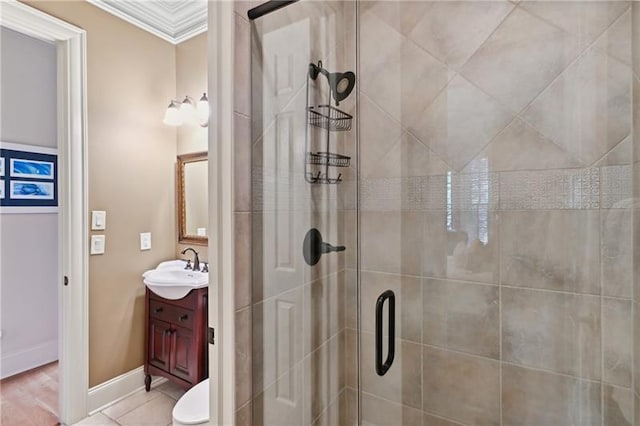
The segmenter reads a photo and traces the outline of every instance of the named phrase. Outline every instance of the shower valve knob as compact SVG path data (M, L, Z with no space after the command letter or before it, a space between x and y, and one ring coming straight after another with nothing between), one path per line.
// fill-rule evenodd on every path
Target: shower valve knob
M323 254L334 252L346 251L346 246L335 246L323 241L320 231L315 228L311 228L306 235L303 244L303 255L305 260L308 265L312 266L317 264Z

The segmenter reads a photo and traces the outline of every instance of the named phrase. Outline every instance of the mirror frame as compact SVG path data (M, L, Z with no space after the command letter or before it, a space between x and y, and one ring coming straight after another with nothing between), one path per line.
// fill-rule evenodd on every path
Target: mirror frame
M176 164L177 170L176 184L177 188L176 192L178 216L178 242L199 245L208 245L208 236L203 237L195 235L190 235L186 233L186 212L185 191L184 170L185 164L208 160L208 152L196 152L198 153L193 153L178 155Z

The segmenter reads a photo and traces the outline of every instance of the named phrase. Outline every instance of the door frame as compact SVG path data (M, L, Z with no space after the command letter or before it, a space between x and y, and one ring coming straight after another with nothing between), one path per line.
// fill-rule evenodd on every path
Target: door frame
M58 132L57 136L59 169L58 259L59 271L58 281L59 355L59 419L64 424L73 424L87 415L88 377L88 258L87 131L86 98L86 31L15 0L3 0L0 4L0 24L20 33L53 43L57 46L57 84Z
M209 167L208 183L209 193L209 228L213 230L208 247L210 253L214 254L210 259L208 316L209 326L215 330L215 344L209 344L210 400L210 425L235 425L235 315L234 282L234 209L233 203L234 185L234 27L234 4L230 1L216 1L208 0L208 87L212 104L208 139Z

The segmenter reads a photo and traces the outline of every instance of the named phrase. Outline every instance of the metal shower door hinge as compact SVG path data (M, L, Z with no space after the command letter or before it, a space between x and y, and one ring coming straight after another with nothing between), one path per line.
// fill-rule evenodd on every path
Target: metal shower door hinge
M68 286L68 284L69 280L67 276L64 276L63 281L64 286Z
M210 327L208 329L208 343L212 345L216 344L215 343L215 332L214 328Z

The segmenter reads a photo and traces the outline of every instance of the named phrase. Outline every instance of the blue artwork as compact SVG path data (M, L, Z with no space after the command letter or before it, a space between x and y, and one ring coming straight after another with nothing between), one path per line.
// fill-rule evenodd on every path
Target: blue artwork
M57 211L58 201L58 194L57 181L58 177L57 164L57 155L55 149L7 143L0 144L0 176L4 176L0 180L0 213L48 213Z
M11 158L11 177L27 178L52 179L54 178L53 173L54 168L52 162L36 161L32 160L18 159Z
M11 181L11 189L10 198L15 199L46 199L48 200L53 199L54 193L53 182L41 182L19 181Z

